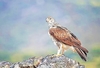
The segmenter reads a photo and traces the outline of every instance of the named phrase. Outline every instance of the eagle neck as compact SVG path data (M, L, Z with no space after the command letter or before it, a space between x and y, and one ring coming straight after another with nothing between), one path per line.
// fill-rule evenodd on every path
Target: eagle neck
M54 23L49 24L50 28L56 28L57 27L57 23L54 22Z

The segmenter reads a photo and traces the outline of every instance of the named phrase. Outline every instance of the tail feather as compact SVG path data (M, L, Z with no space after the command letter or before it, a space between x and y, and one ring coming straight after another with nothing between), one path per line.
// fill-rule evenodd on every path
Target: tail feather
M83 50L83 52L87 58L87 52Z
M81 48L74 47L77 52L81 58L85 61L86 61L87 53L88 52L83 49L79 49Z
M88 50L85 48L81 46L73 46L76 47L87 53L88 53Z

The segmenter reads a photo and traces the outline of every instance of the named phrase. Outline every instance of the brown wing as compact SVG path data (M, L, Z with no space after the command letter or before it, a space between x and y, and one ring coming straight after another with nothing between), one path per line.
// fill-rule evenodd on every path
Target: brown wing
M68 30L67 29L63 29L63 28L59 26L56 28L51 28L49 31L50 35L54 37L52 38L54 38L58 41L70 46L79 45L80 47L81 43L80 42L75 35Z

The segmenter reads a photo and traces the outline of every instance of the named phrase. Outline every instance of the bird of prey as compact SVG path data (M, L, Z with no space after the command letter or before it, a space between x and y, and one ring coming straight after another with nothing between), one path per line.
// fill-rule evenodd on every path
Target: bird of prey
M81 46L81 43L75 35L66 28L62 26L57 23L56 22L52 17L47 17L46 21L49 25L50 26L49 33L50 36L54 42L54 44L58 46L59 49L58 50L57 55L61 55L64 54L65 51L69 48L73 51L78 53L81 58L85 61L86 61L86 59L88 51L87 49Z

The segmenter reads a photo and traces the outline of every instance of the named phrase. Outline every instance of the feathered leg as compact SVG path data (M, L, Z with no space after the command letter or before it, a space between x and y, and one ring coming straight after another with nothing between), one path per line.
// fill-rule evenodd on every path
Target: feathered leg
M63 45L61 44L59 49L57 53L57 56L61 56L64 52L63 47Z
M62 48L62 44L58 50L57 55L61 54Z

